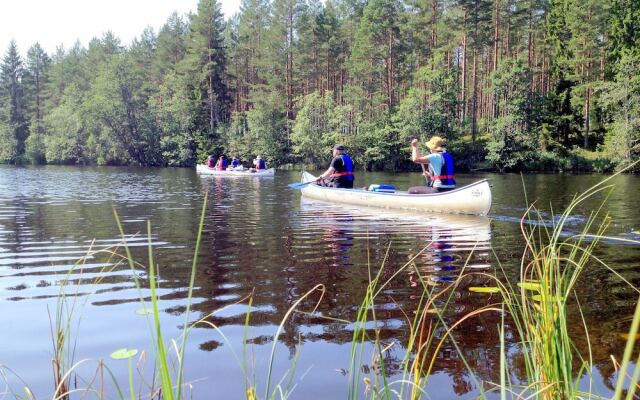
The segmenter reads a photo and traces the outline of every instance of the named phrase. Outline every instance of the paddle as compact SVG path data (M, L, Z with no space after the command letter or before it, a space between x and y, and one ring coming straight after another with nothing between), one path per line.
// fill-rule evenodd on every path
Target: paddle
M417 150L417 142L418 138L417 137L413 137L415 138L412 138L411 143L412 147L416 147ZM422 167L423 174L426 173L427 173L427 171L424 164L422 163L420 163L421 169ZM431 182L427 176L425 176L425 178L427 186L431 186L430 183ZM413 146L415 140L416 144L416 146Z
M427 176L425 176L425 178L427 186L431 187L432 185L432 180L431 182ZM427 171L424 164L420 163L421 167L422 167L423 173L426 173Z
M311 181L305 182L292 183L288 185L289 188L294 189L301 189L307 185L312 183L316 183L315 179Z

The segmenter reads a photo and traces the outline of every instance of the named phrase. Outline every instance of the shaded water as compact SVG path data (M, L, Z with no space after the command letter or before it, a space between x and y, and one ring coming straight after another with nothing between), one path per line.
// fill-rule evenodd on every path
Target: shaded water
M524 183L528 198L545 210L545 222L550 224L576 194L605 178L597 175L492 175L494 203L489 218L401 213L307 201L286 185L299 179L299 172L278 171L274 179L200 177L188 169L74 168L62 167L30 168L1 167L0 172L0 312L0 365L9 366L40 398L52 395L51 346L50 322L63 281L70 279L66 292L78 293L77 314L83 317L78 327L73 327L76 361L85 360L77 370L89 379L102 358L126 387L126 362L110 360L108 354L123 346L152 352L146 318L136 313L150 293L137 290L128 266L94 250L109 249L121 242L112 210L120 215L136 260L147 264L146 220L151 220L151 241L160 270L162 319L166 338L177 338L184 323L185 300L203 195L209 196L190 321L205 317L220 328L225 337L209 326L198 325L189 336L185 367L195 399L244 397L244 374L233 353L241 355L248 296L254 294L248 332L249 374L256 379L259 396L264 390L273 335L289 307L317 284L325 284L326 292L314 315L296 313L287 321L276 347L273 381L278 381L293 365L298 350L295 398L345 399L348 382L343 373L349 366L353 324L357 309L363 299L369 277L384 264L383 276L388 277L423 249L414 263L437 286L455 277L463 265L478 271L490 271L498 265L496 258L515 276L523 249L519 221L525 209ZM441 349L427 388L430 399L469 398L478 394L478 381L498 382L500 315L487 315L466 321L455 330L455 340L477 378L472 378L452 342ZM609 393L613 371L609 355L620 356L625 342L618 334L626 330L638 295L607 270L594 266L585 273L579 287L595 359L598 391ZM415 274L407 271L395 278L377 301L376 310L384 343L393 344L385 362L391 373L399 370L409 329L406 313L415 308L420 293ZM640 176L618 176L606 207L614 220L607 234L620 239L638 239L640 226ZM637 286L640 279L640 248L618 240L607 240L595 253ZM467 280L457 292L446 316L450 324L487 302L487 296L468 292L465 288L486 283L478 276ZM401 188L421 184L419 174L361 173L356 184L392 183ZM603 195L581 205L571 217L565 234L580 232L591 212L601 204ZM302 304L301 311L311 311L318 297L314 295ZM482 176L460 175L459 184L470 183ZM515 358L510 361L518 379L523 374ZM12 374L8 379L18 391L23 386ZM140 267L136 273L147 286L145 271ZM85 255L83 266L72 269L75 262ZM515 346L513 332L508 332L508 345ZM154 367L147 361L146 376Z

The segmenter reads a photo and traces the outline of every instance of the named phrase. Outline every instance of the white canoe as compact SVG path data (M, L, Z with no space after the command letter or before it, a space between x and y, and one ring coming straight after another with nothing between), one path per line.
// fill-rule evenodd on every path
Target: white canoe
M361 189L349 189L322 187L312 183L306 185L301 188L302 195L306 197L319 200L357 205L431 212L435 212L459 214L487 215L491 206L492 199L489 182L485 179L466 186L446 192L430 194L409 194L405 191L396 191L392 193L369 191ZM303 170L301 182L304 183L317 180L315 176Z
M211 168L203 164L198 164L196 168L197 168L197 173L206 175L223 176L242 176L265 177L273 177L275 174L275 168L270 168L265 170L261 170L257 171L252 169L234 170L225 170L221 171L214 168Z

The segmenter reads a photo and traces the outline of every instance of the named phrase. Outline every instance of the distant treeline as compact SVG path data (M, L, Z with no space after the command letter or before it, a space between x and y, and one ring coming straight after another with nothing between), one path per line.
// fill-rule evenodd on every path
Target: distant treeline
M226 153L247 160L259 153L273 165L292 163L325 164L333 143L346 144L359 169L400 169L406 166L410 137L446 136L459 167L510 170L605 170L621 168L640 157L640 0L367 0L242 0L241 11L225 22L217 0L201 0L195 13L183 16L173 13L158 33L149 28L126 47L110 32L92 40L86 49L79 44L49 55L35 43L24 58L13 41L0 62L0 161L8 163L191 166L212 154Z

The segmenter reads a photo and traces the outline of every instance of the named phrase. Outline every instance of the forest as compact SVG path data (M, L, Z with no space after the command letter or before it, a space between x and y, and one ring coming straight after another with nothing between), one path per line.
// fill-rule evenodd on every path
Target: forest
M71 48L58 47L54 54L47 54L37 42L23 56L13 41L0 59L0 162L12 164L129 165L191 167L210 154L236 156L246 161L259 154L272 165L327 165L333 143L344 144L360 170L401 170L410 168L408 148L412 137L444 136L460 170L605 172L624 168L640 158L640 1L629 0L242 0L240 11L225 21L217 0L200 0L196 10L188 15L171 14L157 33L149 27L126 46L111 31L91 40L86 48L78 42Z

